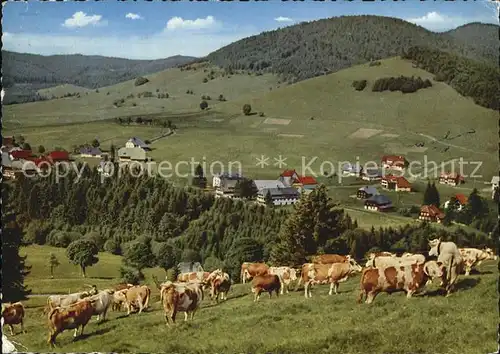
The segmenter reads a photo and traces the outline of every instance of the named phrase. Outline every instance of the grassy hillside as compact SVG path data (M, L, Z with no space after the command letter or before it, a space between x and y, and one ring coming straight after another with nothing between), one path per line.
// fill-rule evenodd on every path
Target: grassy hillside
M234 284L227 301L216 305L205 299L193 322L183 323L183 314L177 317L178 323L172 328L166 327L158 293L151 280L152 272L163 278L159 270L147 270L147 283L153 290L151 308L140 315L133 314L128 319L123 312L111 312L106 322L98 325L94 317L86 328L84 337L73 342L71 330L59 335L57 352L159 352L198 353L229 352L358 353L402 353L415 352L464 353L493 352L496 347L495 332L497 321L493 309L497 307L495 286L498 275L494 262L488 261L479 267L481 274L459 277L458 292L447 298L437 295L435 285L431 286L427 295L416 296L408 301L402 292L391 295L380 294L372 305L357 304L359 275L340 285L340 294L328 296L328 286L314 286L312 299L305 299L301 290L270 299L264 293L259 303L254 303L249 285ZM100 255L100 262L88 270L89 278L83 279L77 274L75 268L64 263L64 249L31 246L23 249L34 269L28 280L35 294L47 291L55 292L82 289L85 284L97 284L99 288L117 283L119 257ZM25 304L27 308L26 333L17 335L12 339L6 330L7 337L26 346L28 351L48 351L46 341L48 332L43 312L46 296L32 296ZM55 279L50 279L45 263L50 251L54 252L62 264L55 274ZM123 333L136 333L134 337L123 336Z
M499 26L494 24L470 23L447 32L444 34L450 36L463 43L474 44L478 55L487 58L494 58L497 54L497 45L495 42L498 36Z
M98 56L74 55L60 55L46 56L12 52L2 50L2 58L3 84L8 88L5 100L6 104L16 101L21 102L32 97L35 91L41 86L54 86L62 84L72 84L88 88L94 88L111 85L127 80L134 79L138 76L153 73L191 61L195 57L177 56L155 60L133 60Z
M64 84L40 90L38 89L37 94L42 97L48 99L61 98L67 95L75 95L79 94L81 95L89 92L90 90L87 88L74 85L70 84Z
M365 16L343 16L303 23L264 33L237 41L208 55L207 59L219 66L223 67L276 73L291 81L302 80L373 60L395 56L412 46L421 45L450 52L477 60L485 60L496 66L498 57L497 48L498 36L490 30L491 26L478 24L473 28L463 28L456 32L444 34L431 32L421 27L399 19L386 17L363 15ZM488 30L481 36L482 41L476 41L476 36L470 33L482 31L483 27Z

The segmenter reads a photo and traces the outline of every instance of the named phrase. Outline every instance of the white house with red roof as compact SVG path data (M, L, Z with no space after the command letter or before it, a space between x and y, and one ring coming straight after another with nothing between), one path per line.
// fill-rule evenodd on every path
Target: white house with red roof
M455 194L455 195L444 203L444 209L448 209L450 205L451 202L453 201L458 211L460 211L467 205L468 199L464 194Z
M280 175L279 180L287 187L289 187L293 185L294 181L298 179L299 176L298 175L294 168L293 170L286 170Z
M387 175L387 176L382 177L381 182L382 189L383 188L389 190L393 190L397 192L403 191L404 192L410 192L411 190L411 184L407 179L402 176Z
M404 156L400 155L384 155L381 160L383 168L388 169L399 170L403 170L408 164L408 162Z
M439 180L440 185L441 184L447 184L453 186L464 183L464 177L457 173L441 173Z

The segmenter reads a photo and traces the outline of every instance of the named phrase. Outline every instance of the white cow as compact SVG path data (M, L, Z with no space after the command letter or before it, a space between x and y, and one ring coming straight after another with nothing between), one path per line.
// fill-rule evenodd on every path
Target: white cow
M436 256L438 262L441 262L446 269L445 276L443 276L442 283L445 287L447 295L445 296L449 296L453 290L459 274L461 270L463 260L457 246L454 242L443 242L440 238L429 241L429 248L430 246L429 256Z
M281 284L282 284L281 289L281 294L282 296L284 292L284 288L286 288L286 292L289 293L289 286L292 281L296 281L297 279L297 275L296 270L290 267L282 266L280 267L270 267L269 270L269 274L276 275L278 276Z
M106 314L109 308L113 304L114 298L114 290L110 289L106 289L101 291L97 294L88 298L92 301L92 305L94 309L94 315L98 315L97 320L99 322L102 314L102 320L105 321Z

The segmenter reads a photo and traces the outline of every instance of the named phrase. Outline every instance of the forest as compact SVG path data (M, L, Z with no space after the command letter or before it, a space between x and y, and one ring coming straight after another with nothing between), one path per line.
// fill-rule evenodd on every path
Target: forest
M142 268L158 265L167 271L180 261L199 261L208 269L223 265L236 281L239 276L239 267L243 261L266 261L276 264L297 266L307 261L311 255L322 253L351 254L361 260L368 251L381 250L427 252L427 238L438 236L455 241L460 246L494 246L493 237L479 232L467 232L460 228L453 231L424 223L420 224L367 230L361 229L342 208L329 197L325 186L321 186L309 195L303 195L293 209L274 208L257 204L251 201L233 200L225 198L215 199L212 194L195 187L175 187L168 180L158 177L134 177L127 173L102 180L97 170L85 166L80 180L74 171L57 182L53 173L47 178L19 178L5 186L4 196L8 209L15 213L22 235L22 244L44 244L65 248L82 239L89 240L96 245L96 250L124 255L123 276L128 281L140 281ZM498 224L491 234L497 235Z

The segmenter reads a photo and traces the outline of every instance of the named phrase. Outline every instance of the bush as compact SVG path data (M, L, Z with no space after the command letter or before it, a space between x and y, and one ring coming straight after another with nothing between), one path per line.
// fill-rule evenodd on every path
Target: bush
M369 64L370 67L375 66L380 66L381 64L381 62L379 61L371 61Z
M367 85L367 80L360 80L358 81L354 81L352 85L357 91L362 91Z
M259 117L264 117L265 116L264 112L259 112Z
M219 258L212 256L205 258L205 260L203 266L204 270L208 272L211 272L217 269L222 269L224 268L224 264Z
M44 245L46 242L49 235L52 230L53 226L40 220L33 220L28 226L23 236L23 244L33 244Z
M121 266L120 269L120 273L122 278L122 282L135 285L139 284L140 281L145 279L144 274L139 270L129 267L125 266Z
M204 99L200 104L200 109L203 110L207 109L208 108L208 104Z
M58 231L53 233L51 232L47 238L47 244L54 247L60 247L65 248L69 246L72 242L82 237L82 235L78 233L72 232Z
M134 85L136 86L140 86L145 84L150 81L147 78L143 77L138 77L135 81Z
M207 83L208 81L209 80L205 77L203 80L203 83Z
M179 274L177 267L173 267L175 268L171 268L166 271L166 280L172 281L172 282L177 280L178 272Z
M95 243L99 250L99 251L103 251L104 249L104 245L106 241L106 240L103 234L100 234L102 233L91 231L93 232L86 233L84 237L87 239L91 240Z
M246 104L244 105L243 105L242 109L244 114L247 115L249 115L251 112L251 108L250 104Z
M103 250L107 252L116 255L122 255L122 252L120 244L115 240L113 239L109 239L104 243Z
M411 77L401 76L399 77L390 77L377 79L373 85L372 90L374 92L380 92L388 90L391 91L400 91L403 93L410 93L418 91L420 89L432 86L429 80L424 81L421 77Z

